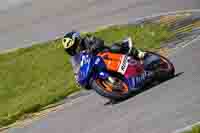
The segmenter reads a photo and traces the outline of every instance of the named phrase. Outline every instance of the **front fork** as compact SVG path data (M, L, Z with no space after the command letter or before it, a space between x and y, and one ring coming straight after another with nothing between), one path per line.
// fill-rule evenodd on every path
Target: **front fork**
M100 78L104 80L106 80L112 84L115 84L116 82L116 81L109 73L105 72L101 72L97 74L99 75L96 76L96 78Z
M120 79L119 81L119 79L112 76L110 74L106 72L100 72L98 76L98 78L104 79L104 80L110 84L112 84L113 88L112 89L116 91L122 91L122 85L123 85L121 81Z

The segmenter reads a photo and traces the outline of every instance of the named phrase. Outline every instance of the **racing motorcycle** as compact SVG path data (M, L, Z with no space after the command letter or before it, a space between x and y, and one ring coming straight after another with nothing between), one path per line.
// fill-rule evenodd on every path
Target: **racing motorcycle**
M133 87L132 81L134 77L141 74L145 71L153 71L157 70L159 74L155 77L153 77L144 84L150 84L156 81L160 82L168 79L174 76L175 70L173 64L165 57L153 52L146 51L146 55L144 60L135 59L135 58L127 54L115 53L108 51L103 51L95 55L86 52L82 52L79 54L80 58L80 67L78 75L78 81L80 85L94 90L102 96L112 100L116 100L125 99L131 95L135 91L137 91ZM147 59L153 60L148 64L144 64ZM154 58L160 59L155 61L154 62Z

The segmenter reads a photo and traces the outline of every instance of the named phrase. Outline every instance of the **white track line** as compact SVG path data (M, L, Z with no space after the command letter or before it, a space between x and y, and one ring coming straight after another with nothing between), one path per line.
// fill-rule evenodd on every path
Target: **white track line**
M197 122L197 123L186 127L181 129L176 130L174 133L180 133L191 132L192 131L192 127L196 126L200 126L200 122Z

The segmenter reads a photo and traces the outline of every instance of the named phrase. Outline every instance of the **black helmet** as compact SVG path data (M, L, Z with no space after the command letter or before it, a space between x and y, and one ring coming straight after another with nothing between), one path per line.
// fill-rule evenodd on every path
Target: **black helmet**
M62 40L62 43L66 52L70 55L73 56L77 53L77 49L80 42L81 36L80 38L80 34L79 32L71 31L73 32L66 33Z

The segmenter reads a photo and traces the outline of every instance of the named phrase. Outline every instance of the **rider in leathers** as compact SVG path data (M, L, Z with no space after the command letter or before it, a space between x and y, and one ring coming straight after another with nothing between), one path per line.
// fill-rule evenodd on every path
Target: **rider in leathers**
M130 38L129 38L117 43L115 43L110 47L108 47L104 45L104 41L101 39L91 35L86 35L85 37L81 37L79 32L73 31L72 32L66 33L62 40L62 43L66 52L71 56L71 59L70 60L72 65L76 80L78 81L78 77L77 75L79 71L80 64L80 60L78 54L79 53L82 51L89 52L95 54L99 53L97 52L108 50L112 52L119 53L128 54L133 56L138 59L144 59L146 53L136 48L131 46L131 50L129 45L131 40ZM152 72L145 71L144 73L138 76L132 78L135 79L131 81L133 81L134 88L131 88L135 90L136 90L142 87L147 79L149 79L156 73Z

